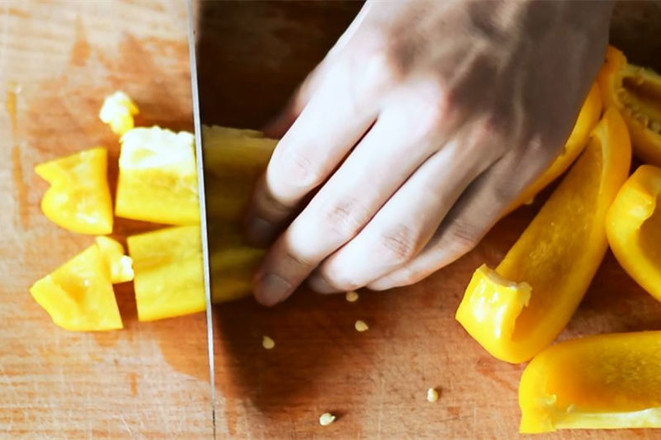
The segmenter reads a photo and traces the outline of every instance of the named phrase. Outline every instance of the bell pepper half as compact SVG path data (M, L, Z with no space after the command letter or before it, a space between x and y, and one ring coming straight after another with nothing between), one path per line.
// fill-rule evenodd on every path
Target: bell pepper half
M627 177L631 158L631 150L626 125L616 109L610 108L593 130L589 144L563 180L495 270L482 267L475 272L456 313L456 318L472 337L496 358L514 363L527 361L552 342L567 324L586 291L607 249L605 222L607 209Z
M598 123L602 110L602 100L599 89L595 82L591 88L581 108L573 129L562 150L548 168L521 193L510 206L507 212L510 212L522 205L531 202L538 193L549 184L565 172L576 159L588 143L590 134L595 125Z
M636 282L657 299L661 302L661 168L650 165L641 165L631 176L622 187L609 210L606 222L606 229L609 245L619 263Z
M47 311L55 324L67 330L82 331L94 331L118 329L123 327L112 285L110 271L107 260L95 243L67 262L50 274L39 280L30 288L30 292L39 305Z
M100 235L112 233L113 223L112 204L109 186L107 180L107 149L100 147L96 147L71 155L40 164L35 167L35 172L51 185L41 200L41 208L45 216L59 226L76 233Z
M615 47L609 46L605 58L605 63L598 75L598 81L605 106L614 106L620 111L628 127L630 133L634 154L645 162L656 165L661 167L661 76L651 70L636 66L628 63L625 55Z
M548 348L536 356L524 370L519 387L519 403L521 411L520 433L539 433L572 428L596 429L633 428L661 428L661 331L613 334L602 334L562 342Z
M194 141L194 136L187 132L175 132L157 127L150 128L135 128L126 132L121 138L121 147L115 213L120 217L163 224L180 225L199 224L198 185Z

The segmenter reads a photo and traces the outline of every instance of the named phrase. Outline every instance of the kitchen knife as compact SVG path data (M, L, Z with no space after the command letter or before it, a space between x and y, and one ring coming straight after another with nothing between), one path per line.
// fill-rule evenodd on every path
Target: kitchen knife
M210 387L211 413L213 428L213 439L216 435L215 410L215 377L214 354L213 322L210 283L209 256L207 225L203 156L203 148L199 101L196 50L195 26L193 0L187 0L189 58L191 81L194 129L197 164L198 190L200 217L200 224L203 265L204 289L206 308L207 346Z

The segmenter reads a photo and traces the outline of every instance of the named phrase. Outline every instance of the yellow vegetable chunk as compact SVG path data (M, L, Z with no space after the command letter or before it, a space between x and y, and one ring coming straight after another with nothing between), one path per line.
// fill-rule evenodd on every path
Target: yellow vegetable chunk
M175 132L157 127L151 128L136 128L128 131L121 138L122 145L119 161L119 171L115 212L118 217L164 224L181 225L199 224L198 186L194 145L194 136L187 132Z
M110 275L106 260L96 244L85 250L45 277L39 280L30 288L30 292L34 298L49 314L55 324L68 330L81 331L94 331L118 329L123 327L111 282Z
M524 370L519 387L519 403L522 413L520 433L539 433L571 428L593 429L644 428L661 427L661 331L615 334L602 334L562 342L545 350L536 356Z
M110 273L110 279L113 284L132 281L134 276L132 265L132 261L130 257L125 255L123 245L110 237L102 236L95 237L95 242L105 259L108 265Z
M113 225L112 205L110 192L107 180L107 149L100 147L96 147L88 150L40 164L35 167L35 172L50 184L50 188L45 193L41 202L41 208L45 216L59 226L76 233L101 235L111 233Z
M205 303L200 228L196 225L167 228L129 237L127 238L129 253L134 265L134 287L139 321L149 321L193 313L205 310Z
M111 129L115 134L122 135L126 132L134 127L134 120L133 116L139 113L138 108L128 95L123 92L119 91L105 98L99 116L101 121L109 125Z

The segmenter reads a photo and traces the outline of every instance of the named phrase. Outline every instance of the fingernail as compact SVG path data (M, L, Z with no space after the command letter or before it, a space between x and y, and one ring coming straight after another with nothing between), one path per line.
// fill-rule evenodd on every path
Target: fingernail
M246 230L247 237L250 244L255 246L262 247L266 246L272 238L274 229L274 225L260 217L253 217L248 222Z
M272 306L284 300L291 292L292 288L291 284L281 277L275 274L266 274L258 280L255 293L256 298L262 305Z

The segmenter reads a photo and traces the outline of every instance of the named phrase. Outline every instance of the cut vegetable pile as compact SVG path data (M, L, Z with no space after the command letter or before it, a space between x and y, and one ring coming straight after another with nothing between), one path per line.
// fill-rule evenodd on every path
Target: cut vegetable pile
M128 256L121 243L107 236L113 229L113 210L107 175L107 149L98 147L39 165L34 170L51 185L42 199L42 211L57 225L74 232L96 235L95 244L34 284L29 292L48 313L56 324L68 330L91 331L122 329L122 322L111 284L133 281L139 321L150 321L199 312L205 309L196 163L193 134L185 132L178 133L158 127L134 127L133 117L140 110L126 94L118 92L106 98L99 116L120 137L119 171L114 213L118 217L155 223L153 231L127 237ZM209 176L211 253L210 257L212 278L223 282L211 286L213 302L230 301L250 294L252 274L265 251L247 246L240 233L240 221L249 201L254 182L266 166L277 141L262 137L260 132L217 127L204 127L205 148L213 171Z
M642 287L661 302L661 167L661 77L652 71L628 64L625 55L609 46L604 65L586 99L565 148L551 166L512 203L509 212L533 199L538 192L566 171L565 177L495 270L482 265L473 274L455 318L484 349L498 359L514 363L530 361L521 378L519 401L522 413L520 432L532 433L567 428L612 428L661 427L661 331L590 336L550 346L572 317L589 286L609 245L621 266ZM112 284L133 281L139 321L151 321L205 310L194 135L155 127L134 127L134 117L140 110L127 95L119 91L106 99L99 116L122 139L114 214L118 217L155 223L153 231L127 237L128 256L121 243L107 236L113 232L113 211L107 175L107 151L100 146L36 166L35 172L50 184L40 204L45 215L56 224L73 232L96 235L95 243L34 284L29 291L57 325L69 330L88 331L121 329L122 323ZM204 126L208 225L213 302L223 302L250 295L252 275L264 253L243 242L240 225L256 180L266 166L276 143L256 131ZM645 162L629 177L632 153ZM325 413L319 422L326 426L336 417ZM364 333L369 325L359 319L354 327ZM264 348L273 349L274 341L264 335ZM355 302L359 295L350 291L346 301Z

